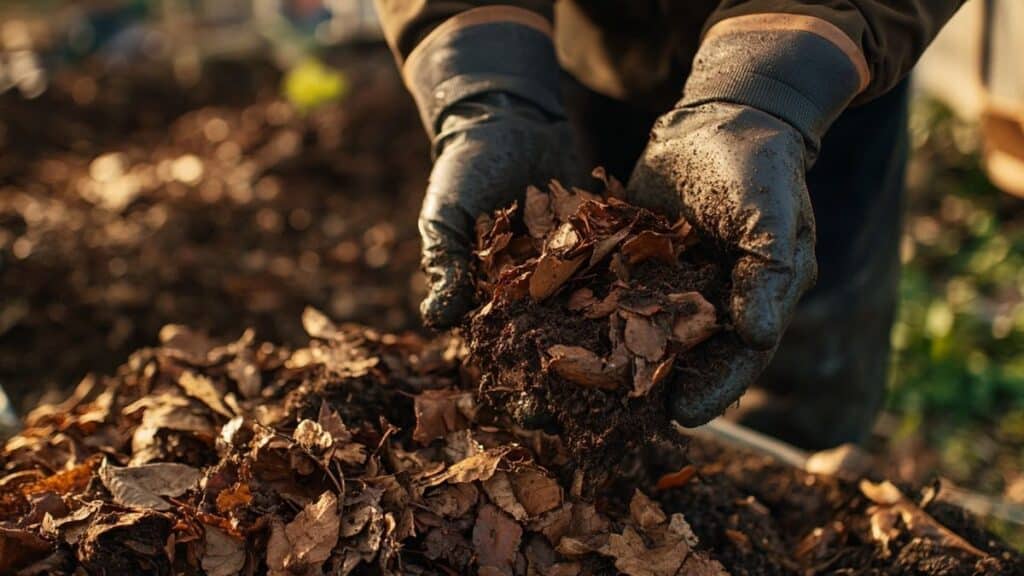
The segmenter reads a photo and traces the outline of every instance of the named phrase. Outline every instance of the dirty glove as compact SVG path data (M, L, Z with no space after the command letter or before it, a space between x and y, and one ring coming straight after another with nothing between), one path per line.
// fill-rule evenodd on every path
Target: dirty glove
M805 179L824 133L860 89L862 76L846 53L820 35L804 31L746 31L707 36L697 55L681 101L655 124L649 143L635 169L627 188L633 202L674 217L684 216L731 265L732 290L726 314L738 337L722 336L715 343L722 357L706 366L711 375L678 369L673 374L671 412L683 426L698 426L724 412L766 368L802 294L812 286L816 278L815 223Z
M551 178L574 181L578 176L571 131L559 96L559 71L550 37L532 26L510 22L496 22L466 27L439 38L430 36L416 48L406 65L407 82L415 97L428 132L432 137L435 160L419 220L422 243L422 264L430 291L420 307L425 325L438 329L455 326L474 305L474 288L470 271L476 218L523 198L528 185L544 184Z

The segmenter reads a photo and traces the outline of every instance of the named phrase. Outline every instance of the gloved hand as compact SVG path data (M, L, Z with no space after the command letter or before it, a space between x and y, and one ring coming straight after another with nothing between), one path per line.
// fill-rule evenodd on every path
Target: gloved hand
M477 8L447 20L417 45L404 65L405 80L417 103L424 124L433 141L435 161L418 223L423 243L422 264L430 290L421 307L425 325L439 330L456 325L473 306L474 289L470 268L476 218L524 198L527 185L542 185L554 177L571 184L579 178L572 134L560 99L560 72L551 38L550 23L536 13L506 6Z
M474 305L474 288L470 267L475 238L474 228L477 216L508 206L517 199L521 207L527 186L545 183L553 177L568 183L578 171L571 130L566 120L553 118L529 102L506 93L490 93L455 105L444 115L435 146L436 157L419 220L419 227L422 239L422 266L428 280L429 292L421 307L424 323L433 328L447 328L457 324Z
M861 88L862 78L849 56L824 37L805 31L744 31L707 37L699 50L681 102L655 124L649 143L626 186L632 202L674 217L684 216L732 265L732 292L727 311L739 339L719 339L728 351L726 362L715 363L712 381L688 382L696 375L675 370L670 411L683 426L697 426L724 412L766 368L800 298L816 279L815 222L804 176L814 160L823 133Z

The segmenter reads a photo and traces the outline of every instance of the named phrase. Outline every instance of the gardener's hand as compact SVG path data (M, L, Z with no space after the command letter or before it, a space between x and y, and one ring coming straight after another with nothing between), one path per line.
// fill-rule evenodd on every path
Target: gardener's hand
M476 219L525 196L527 185L544 185L551 177L573 182L578 178L571 132L560 97L560 71L551 36L551 22L538 12L510 6L484 6L462 11L457 8L465 3L452 3L447 7L437 6L436 12L454 11L453 15L423 38L407 57L402 71L407 85L415 99L427 132L432 139L435 161L419 221L423 245L422 262L430 292L420 307L425 325L437 329L453 327L473 306L474 289L470 267Z
M470 265L475 236L474 230L476 218L519 200L521 206L528 185L545 183L552 178L567 181L574 179L578 170L570 128L566 121L553 118L527 101L502 93L490 93L455 105L445 114L435 145L436 158L419 220L423 248L422 261L430 291L421 307L424 323L433 328L447 328L457 324L474 305L474 290Z
M698 375L676 369L671 411L684 426L696 426L716 417L738 399L768 365L803 293L813 285L816 275L814 219L805 179L823 133L858 91L861 81L858 70L843 51L820 35L805 31L731 32L715 35L712 27L698 54L681 103L657 122L648 145L627 186L633 202L675 217L683 215L732 266L732 292L726 313L739 338L720 337L715 344L724 348L718 362L711 362L712 381L687 382Z

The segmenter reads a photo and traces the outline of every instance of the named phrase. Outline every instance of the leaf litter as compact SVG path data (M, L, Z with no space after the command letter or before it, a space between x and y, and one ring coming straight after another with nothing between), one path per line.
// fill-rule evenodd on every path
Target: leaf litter
M160 346L137 351L112 377L88 378L60 405L42 405L25 417L25 428L0 450L0 574L456 574L574 576L622 574L641 576L808 573L844 567L871 566L869 573L893 573L909 566L927 574L1013 573L1023 567L1018 556L967 523L889 491L879 495L840 480L763 464L753 455L695 440L685 445L658 437L619 445L618 460L601 475L586 466L579 436L524 426L493 406L498 386L533 378L526 363L494 363L512 372L506 381L483 369L458 335L425 338L381 333L361 326L337 323L312 308L302 318L311 339L298 349L257 341L251 332L225 345L178 325L162 332ZM668 225L616 201L556 188L548 237L528 240L580 268L538 302L531 299L527 281L516 300L493 300L489 314L509 314L515 329L525 326L541 337L535 356L546 378L579 395L580 417L593 418L599 400L655 406L676 355L685 353L719 330L717 276L681 261L680 268L697 280L681 287L658 275L662 260L611 265L629 237L649 228L670 235L684 227ZM578 338L555 341L518 316L549 305L541 319L576 327ZM507 263L487 283L529 272L498 250L493 261ZM615 239L596 262L594 232ZM702 317L700 330L680 330L679 318ZM525 354L526 342L512 337L507 353ZM700 250L685 236L672 250Z

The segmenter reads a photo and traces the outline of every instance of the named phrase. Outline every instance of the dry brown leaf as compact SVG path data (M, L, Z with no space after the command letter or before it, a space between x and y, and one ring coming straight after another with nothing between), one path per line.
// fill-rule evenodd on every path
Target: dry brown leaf
M236 508L248 505L252 499L252 495L248 483L244 482L239 482L231 487L221 491L217 496L216 501L217 510L222 514L228 514Z
M614 390L623 385L628 375L629 363L620 363L606 362L592 352L584 348L576 346L555 345L548 349L547 353L549 357L546 367L567 380L584 387L591 387L607 390Z
M593 252L589 261L588 266L593 267L614 251L617 246L629 235L632 229L631 226L627 226L610 235L597 241L594 245Z
M173 507L161 496L174 497L180 496L197 485L202 475L198 469L183 464L173 463L157 463L138 466L120 467L114 466L105 461L98 471L98 476L112 495L115 502L125 507L158 510L168 510Z
M720 562L711 558L704 552L692 552L687 558L678 574L681 576L729 576L729 573Z
M179 386L184 390L186 394L198 400L215 412L229 419L233 418L236 415L230 411L223 401L223 394L208 377L189 371L183 372L178 381Z
M460 407L473 404L471 392L449 389L426 390L414 397L414 408L416 420L416 426L413 432L413 439L423 445L428 444L435 439L442 438L449 433L466 428L469 423Z
M209 525L204 525L204 552L201 562L201 566L207 576L234 576L240 573L246 562L245 543L217 527Z
M255 360L255 356L251 350L244 349L229 362L226 368L228 376L235 381L242 396L247 399L258 398L262 390L262 376Z
M53 548L53 544L29 531L14 528L0 527L0 574L15 574L21 569L47 556Z
M673 341L679 344L684 351L696 346L719 331L720 327L717 323L717 315L715 307L697 292L688 292L686 293L670 294L669 299L676 307L671 337Z
M657 503L656 503L640 490L636 489L629 505L631 519L640 527L646 530L667 522L668 518Z
M505 472L498 471L489 479L483 482L483 487L489 498L493 503L517 521L524 522L528 519L529 515L527 511L519 501L514 491L511 478L509 474Z
M589 288L580 288L572 293L568 301L567 306L570 311L582 311L598 303L599 301L594 295L592 290Z
M579 195L569 191L556 180L549 181L549 188L551 200L551 208L559 222L568 222L571 217L576 213L579 207L586 199Z
M441 485L425 496L424 502L427 508L436 514L444 517L459 518L469 513L476 504L479 496L477 488L471 482L461 484Z
M540 468L532 466L524 466L512 473L512 486L517 499L530 517L536 517L561 506L563 499L563 492L558 482L547 474Z
M635 236L624 242L620 251L628 264L636 264L653 258L667 264L674 264L677 258L673 244L673 235L659 233L649 230L644 230Z
M493 477L483 483L484 489L492 502L519 522L524 522L538 517L561 506L563 499L562 490L557 481L550 477L541 469L531 465L518 467L514 472L496 472Z
M668 338L666 331L649 318L631 312L620 310L619 314L625 319L624 338L625 343L630 352L651 362L655 362L664 357Z
M690 549L685 541L679 540L659 546L648 548L639 533L628 525L621 534L611 534L607 545L599 551L602 555L614 557L616 569L628 576L674 576L678 573Z
M331 492L324 492L317 501L309 504L286 526L277 521L272 525L271 536L268 544L267 563L272 574L280 574L318 572L323 563L329 558L333 549L339 538L340 520L337 497Z
M550 253L546 253L540 257L530 278L529 285L529 293L532 299L536 301L544 300L554 294L573 274L580 267L587 254L582 254L569 260L564 260Z
M592 319L602 318L611 314L617 310L622 290L616 287L611 290L606 297L588 309L585 314L585 318Z
M520 545L523 530L519 524L492 505L484 504L479 509L472 536L473 545L478 557L478 563L481 568L493 568L496 574L512 574L516 556Z
M486 480L493 476L500 462L509 451L508 446L490 449L470 456L459 461L439 473L428 476L422 480L422 486L436 486L446 482L454 484Z
M554 232L547 237L544 247L544 252L564 254L569 252L576 248L580 243L580 236L575 227L570 223L563 223Z
M524 221L531 237L542 240L550 231L554 229L555 223L554 215L551 208L551 197L534 186L528 186L524 208Z
M193 365L204 366L208 364L210 354L216 347L216 343L204 334L182 325L168 324L161 328L158 337L164 350L172 356Z

